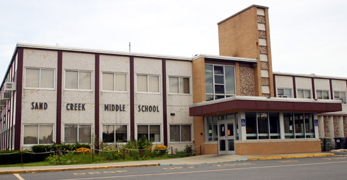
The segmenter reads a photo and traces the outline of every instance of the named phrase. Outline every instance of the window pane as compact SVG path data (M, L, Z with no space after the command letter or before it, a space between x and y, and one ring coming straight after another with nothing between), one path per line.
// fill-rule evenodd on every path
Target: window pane
M256 117L256 113L252 112L248 112L247 114L246 112L246 127L247 139L257 139L257 132Z
M126 74L117 74L115 75L116 79L116 91L126 91Z
M53 143L53 126L51 125L40 125L39 134L40 135L39 138L39 144L48 144Z
M89 125L80 125L79 128L79 143L90 143L91 141L91 126Z
M206 93L214 93L213 90L213 78L212 65L210 65L206 64L205 67L205 79L206 89Z
M154 142L160 142L160 126L158 125L150 125L150 140Z
M70 89L78 89L78 72L76 71L66 71L65 78L65 88Z
M24 144L38 144L38 126L36 125L25 125L24 128Z
M294 134L292 133L294 133L293 118L293 114L289 113L284 113L284 121L285 137L286 139L290 138L294 138Z
M226 94L235 94L235 84L234 71L234 67L230 66L225 66L225 75Z
M278 96L283 96L284 94L284 89L278 89Z
M112 73L103 73L103 90L107 90L112 91L114 90L114 74Z
M103 142L108 143L113 143L114 141L114 125L103 125Z
M269 139L269 135L268 118L268 114L266 113L257 113L258 125L258 133L259 139Z
M323 93L322 97L323 95L323 99L329 99L329 92L327 91L323 91L322 95Z
M323 99L322 92L323 91L317 91L317 99Z
M295 126L295 137L298 138L304 138L304 121L303 114L294 114Z
M305 114L305 126L306 138L314 138L314 125L313 114Z
M137 78L137 91L140 92L147 92L147 76L145 75L138 75Z
M117 125L116 128L116 142L127 142L127 125Z
M180 126L178 125L170 125L170 141L180 141Z
M191 126L189 125L181 125L181 141L191 141Z
M291 97L293 96L291 95L292 93L291 89L284 89L284 95L290 98Z
M298 98L304 98L304 91L302 90L298 90Z
M159 76L149 76L149 92L159 92Z
M189 78L182 78L183 80L183 85L182 83L180 92L182 93L189 94L190 93Z
M169 77L169 93L177 93L179 92L178 83L178 78L176 77Z
M214 66L214 74L224 74L223 71L223 66Z
M215 93L218 94L224 94L224 85L215 85Z
M38 89L39 85L39 70L37 69L26 69L26 87L37 87Z
M147 137L148 139L148 125L138 125L138 130L137 128L138 132L138 139L139 139L143 136Z
M269 113L270 129L270 139L280 139L280 132L279 117L279 113Z
M214 96L212 95L206 95L206 101L209 101L214 100Z
M76 143L77 141L77 125L65 125L65 143Z
M311 96L311 91L309 90L305 90L304 96L306 97L304 98L309 98L310 100Z
M79 72L79 89L86 89L90 90L91 88L91 73L89 72Z
M41 88L54 88L54 71L52 70L41 70Z
M215 76L215 83L218 84L224 84L224 76L216 75Z

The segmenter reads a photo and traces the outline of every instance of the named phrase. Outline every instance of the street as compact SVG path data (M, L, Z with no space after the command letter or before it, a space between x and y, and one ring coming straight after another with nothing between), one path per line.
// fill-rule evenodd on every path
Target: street
M314 180L323 179L332 179L336 180L341 179L347 179L347 154L341 153L336 156L313 158L283 159L279 160L249 161L233 162L209 164L189 165L172 165L153 167L142 167L110 169L88 170L38 173L10 174L0 176L0 180L12 180L21 179L30 180L79 180L102 179L139 179L144 180L163 179L167 180L174 179L194 179L198 180L203 179L245 179L249 180L274 179L296 179Z

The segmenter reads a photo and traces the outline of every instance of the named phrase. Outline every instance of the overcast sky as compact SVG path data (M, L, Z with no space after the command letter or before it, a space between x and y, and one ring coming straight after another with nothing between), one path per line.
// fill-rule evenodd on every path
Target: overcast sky
M219 55L218 38L218 22L253 4L269 6L270 31L273 67L273 71L334 76L347 77L345 53L347 52L347 21L346 0L293 0L289 1L269 0L260 0L256 1L242 0L176 0L172 1L158 0L59 0L52 1L19 0L0 0L0 80L2 80L12 56L17 42L48 45L54 45L58 42L62 46L121 51L128 51L130 41L132 45L132 52L182 56L190 57L196 54L210 54Z

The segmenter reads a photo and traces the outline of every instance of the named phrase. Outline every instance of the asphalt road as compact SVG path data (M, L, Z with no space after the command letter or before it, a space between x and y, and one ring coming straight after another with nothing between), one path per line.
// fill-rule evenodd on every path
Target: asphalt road
M300 180L298 179L313 180L325 179L343 180L347 179L347 153L341 153L334 157L305 158L276 160L235 162L208 164L192 165L173 165L153 167L141 167L97 170L66 171L62 172L31 173L17 174L0 175L0 180L16 180L20 179L31 180L71 180L112 179L125 179L148 180L163 179L167 180L176 179L187 179L198 180L205 179L209 180L224 179L271 180L271 179Z

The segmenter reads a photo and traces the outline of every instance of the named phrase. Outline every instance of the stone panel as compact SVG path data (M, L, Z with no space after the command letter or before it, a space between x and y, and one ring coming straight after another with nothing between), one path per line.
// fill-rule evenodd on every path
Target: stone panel
M258 23L262 23L265 24L265 17L263 16L259 16L258 14L257 19Z
M241 95L244 96L255 96L255 91L254 74L254 70L253 68L245 67L240 67L240 77Z
M324 137L329 137L330 136L329 133L329 117L328 116L324 116Z
M258 34L259 32L259 38L266 39L266 32L264 31L260 31L259 29Z
M269 61L268 60L268 59L267 55L263 54L260 54L260 61L265 62Z
M257 9L257 15L260 16L258 15L265 16L265 12L264 9L258 8Z
M260 54L267 54L268 52L267 51L267 47L265 46L260 46L259 48Z
M265 24L259 24L258 22L258 30L266 31L265 26Z
M338 126L338 117L336 116L333 117L334 132L334 137L339 137Z
M269 68L268 63L266 62L260 62L261 70L268 70Z
M346 137L347 134L347 117L345 116L344 115L343 119L344 133Z
M269 86L270 85L269 78L261 78L262 80L262 86Z

